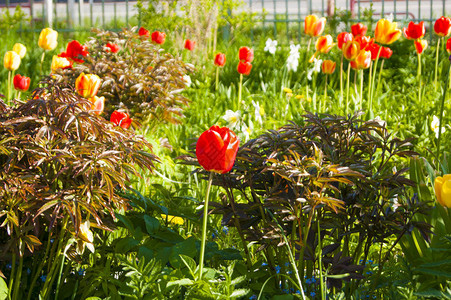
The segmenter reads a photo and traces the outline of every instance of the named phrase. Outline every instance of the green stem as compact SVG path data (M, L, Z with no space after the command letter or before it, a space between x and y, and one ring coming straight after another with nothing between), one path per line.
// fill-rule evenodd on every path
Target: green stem
M63 276L61 276L63 269L65 260L65 256L66 252L65 250L63 251L62 260L58 274L57 284L55 294L55 299L58 299L59 290L60 286L61 278Z
M32 279L28 295L27 300L30 300L34 286L36 282L39 277L39 275L44 267L46 259L49 253L51 240L51 233L49 230L49 235L48 239L44 256L43 256L39 266L34 274L33 279Z
M325 82L324 97L323 107L322 109L324 113L325 111L326 104L327 98L327 86L328 74L326 74Z
M16 268L16 254L14 249L13 248L12 259L12 263L11 261L12 267L9 284L8 291L8 299L12 299L11 297L11 293L13 289L13 285L15 276Z
M449 81L450 79L451 65L448 71L447 78L445 82L445 87L443 91L443 95L441 100L439 116L439 129L437 145L437 153L436 151L437 165L441 164L440 163L440 147L441 141L442 127L443 117L444 105L447 91L450 85Z
M205 199L203 217L202 236L200 253L199 266L199 279L202 279L203 267L205 251L206 239L207 224L208 216L208 209L209 195L210 193L213 176L213 172L210 172L209 177L206 194ZM242 74L241 77L242 79Z
M343 87L343 53L341 57L340 68L340 92L341 94L339 106L341 107L342 104L344 100Z
M15 275L16 278L14 284L13 296L12 299L15 300L17 299L19 292L20 285L22 272L23 264L23 259L24 245L21 241L20 246L21 250L19 252L19 266Z
M418 102L421 106L421 97L422 89L421 66L421 54L418 53L418 69L417 76L419 84L418 95Z
M216 70L216 76L215 87L215 91L219 90L218 89L219 75L219 67L217 67Z
M40 69L40 73L42 76L43 72L43 64L45 56L45 51L44 49L42 56L41 55Z
M376 97L378 94L381 82L381 77L382 73L385 60L382 60L381 66L379 72L377 85L376 90Z
M360 108L362 111L363 107L363 70L360 70Z
M321 212L317 211L317 225L318 243L318 247L319 249L318 254L318 258L320 277L321 299L326 299L325 291L323 274L322 265L322 248L320 230L320 213Z
M368 81L368 102L369 110L371 110L372 109L371 104L372 106L371 99L371 91L372 75L373 63L371 60L370 67Z
M376 77L377 67L377 66L379 59L382 48L382 44L379 48L379 49L375 62L373 72L371 87L371 94L370 101L372 107L372 104L374 96L374 81Z
M349 61L348 63L347 76L347 89L346 94L347 92L346 99L346 108L345 112L346 116L348 115L349 105L349 94L350 74L351 65Z
M243 75L241 74L240 73L240 78L238 94L238 103L237 110L239 110L241 102L241 98L242 88Z
M11 82L12 80L11 79L12 71L9 71L8 74L7 91L7 102L8 106L10 104L11 96L11 86L12 82Z
M438 38L437 43L436 54L435 69L434 86L435 91L437 91L437 84L438 68L439 51L440 42L441 38Z

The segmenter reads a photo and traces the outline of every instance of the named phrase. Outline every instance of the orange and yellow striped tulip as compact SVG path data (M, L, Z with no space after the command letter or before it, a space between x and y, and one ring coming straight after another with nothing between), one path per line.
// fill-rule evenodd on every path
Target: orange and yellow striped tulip
M330 74L334 73L336 67L336 63L334 61L328 60L324 60L321 67L322 67L322 72L326 74Z
M375 41L381 44L391 44L400 38L402 32L401 30L397 28L397 24L396 22L392 22L386 19L382 19L377 22L377 23L375 31Z
M345 43L342 48L343 55L346 59L351 61L355 59L359 53L360 51L360 44L356 41L349 41Z
M305 26L304 30L305 34L306 34L312 37L316 37L322 34L323 30L324 31L326 21L325 17L319 18L315 15L307 15L305 19Z
M101 84L101 80L97 75L93 74L87 74L81 73L77 79L76 78L75 86L76 90L80 96L87 98L91 98L94 97L97 93L99 89Z

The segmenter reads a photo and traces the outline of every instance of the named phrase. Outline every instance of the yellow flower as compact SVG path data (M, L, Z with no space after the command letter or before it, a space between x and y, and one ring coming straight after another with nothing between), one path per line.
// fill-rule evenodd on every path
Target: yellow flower
M180 217L173 216L171 215L161 214L161 216L166 222L166 220L170 223L176 225L183 225L184 223L184 219Z
M440 204L445 207L451 208L451 174L447 174L442 177L439 176L435 179L434 186L436 196L439 203Z
M10 71L14 71L18 69L20 65L21 61L20 55L13 51L9 51L5 53L4 60L4 67Z
M69 67L71 66L71 62L66 58L64 57L60 57L56 55L54 55L52 59L51 68L52 72L55 72L57 69Z
M306 96L302 95L296 95L295 98L299 100L304 98Z
M94 237L92 231L90 231L90 223L89 221L85 221L85 222L81 224L79 230L78 234L77 247L77 252L81 255L84 251L85 245L93 254L95 250L93 243L94 239Z
M375 31L375 41L382 44L390 44L398 40L402 33L400 29L397 28L397 24L396 22L392 22L386 19L382 19L377 22L377 23Z
M315 15L307 15L305 19L305 26L304 30L306 34L312 37L316 37L320 35L321 35L324 30L326 22L326 21L325 17L319 18Z
M23 44L19 43L15 43L13 47L13 51L17 53L17 55L18 53L21 59L26 55L27 48L26 50L26 48Z
M58 32L50 28L46 28L41 31L38 42L39 47L45 50L51 50L55 49L58 43L57 41L58 33Z
M99 89L101 84L101 80L97 75L93 74L87 74L81 73L78 78L77 77L75 84L76 90L80 96L87 98L91 98L94 97L97 93Z
M92 111L96 114L99 115L103 112L105 99L102 95L102 97L95 96L89 99L92 104L91 111Z
M284 89L283 87L283 91L286 93L293 93L293 91L289 88L285 87Z

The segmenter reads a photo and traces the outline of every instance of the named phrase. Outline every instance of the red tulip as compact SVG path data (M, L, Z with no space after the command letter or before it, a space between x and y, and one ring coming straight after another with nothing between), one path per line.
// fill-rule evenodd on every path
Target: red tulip
M132 120L127 113L119 111L115 111L111 114L110 119L110 121L114 123L116 125L121 127L125 129L127 129L130 127Z
M375 43L371 43L368 47L367 50L371 52L371 58L372 60L376 60L377 58L378 53L380 58L382 56L382 51L384 50L381 50L380 49L381 45L380 47L379 45ZM379 53L379 49L381 52L381 53Z
M359 43L361 51L362 50L367 50L369 46L373 43L373 39L371 37L367 36L358 36L353 40Z
M414 43L416 50L418 54L422 54L423 50L427 48L428 44L427 40L415 40Z
M426 31L425 28L424 23L422 20L420 23L416 24L412 21L409 23L407 28L403 28L403 31L406 38L411 39L420 39L424 37Z
M451 31L451 19L447 17L442 16L441 18L437 19L434 25L434 32L438 35L442 37L446 37L446 36L450 35Z
M352 33L355 37L360 36L364 36L366 34L367 30L367 26L361 23L358 23L351 26L351 31Z
M165 41L166 34L162 32L156 31L154 31L151 36L152 41L160 45L164 43Z
M341 32L343 33L338 34L337 39L337 45L340 50L341 50L344 44L346 44L346 42L354 40L353 39L353 35L351 33L345 32Z
M241 74L245 75L249 75L252 68L252 64L250 62L240 61L238 64L237 71Z
M26 91L29 89L30 83L30 78L25 76L20 76L22 75L18 74L14 76L13 81L14 86L16 90L25 91Z
M67 46L66 52L62 52L59 56L68 58L76 62L81 63L85 63L83 62L85 61L80 58L81 55L83 57L88 55L89 53L86 46L81 45L78 41L74 40L70 42L69 42Z
M139 36L141 36L147 38L150 36L150 32L148 30L143 27L141 27L138 32Z
M192 41L188 39L185 40L184 48L190 51L192 51L194 49L195 45L195 41Z
M252 62L254 58L254 54L252 49L248 47L241 47L239 50L239 58L241 61L248 62Z
M446 48L447 52L451 54L451 39L450 37L447 41L446 46Z
M234 132L225 126L221 128L215 125L208 130L202 133L199 138L196 145L196 156L200 165L207 171L209 171L224 174L228 172L232 169L235 160L239 145L239 140Z
M214 63L215 65L220 67L224 66L226 61L226 57L225 54L221 53L217 53L215 57Z
M120 50L120 48L117 44L113 43L107 43L105 46L107 51L109 52L116 53Z
M389 47L382 47L382 49L380 55L381 58L389 59L392 56L393 52Z

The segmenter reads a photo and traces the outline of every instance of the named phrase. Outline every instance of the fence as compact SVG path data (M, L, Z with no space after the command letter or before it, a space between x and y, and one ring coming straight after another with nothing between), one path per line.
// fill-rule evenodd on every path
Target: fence
M396 21L408 20L419 21L425 21L427 27L432 28L434 20L443 15L450 15L451 5L451 0L244 0L244 9L257 14L257 20L261 23L263 28L272 30L276 37L279 33L280 24L285 24L286 32L295 27L300 37L305 16L313 13L322 16L330 16L345 11L349 13L349 19L360 21L366 17L371 8L373 19L390 16ZM0 0L0 7L8 7L11 11L19 3L31 17L31 22L38 22L42 24L49 24L58 29L58 24L65 24L60 30L74 30L74 28L84 28L96 26L116 29L121 26L129 26L132 18L134 23L139 23L138 10L136 6L137 1L121 0L88 0L89 2L82 0Z
M374 20L381 18L391 18L395 21L424 21L427 27L433 28L433 24L438 17L442 16L451 15L451 0L246 0L246 5L250 12L256 13L263 16L260 20L263 27L271 30L276 37L279 33L280 23L285 24L287 35L290 27L296 27L300 37L305 16L312 14L331 17L335 14L345 11L349 13L343 15L354 22L365 20L370 17ZM428 32L432 35L432 30L428 30Z

